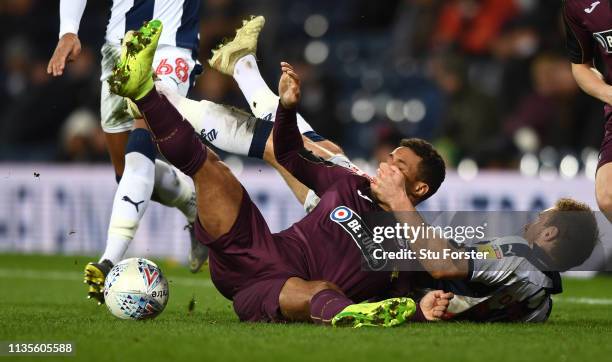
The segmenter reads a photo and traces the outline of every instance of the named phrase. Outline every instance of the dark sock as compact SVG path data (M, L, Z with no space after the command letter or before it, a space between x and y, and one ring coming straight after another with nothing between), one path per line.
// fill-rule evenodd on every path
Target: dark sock
M129 136L125 151L126 155L132 152L136 152L140 153L148 158L153 162L155 162L156 149L149 130L141 128L137 128L132 131Z
M187 175L193 176L205 161L207 150L197 136L192 126L187 122L183 118L170 102L162 95L158 94L156 90L152 89L147 95L135 102L146 120L153 134L160 151L168 161L178 168Z
M310 304L311 318L314 323L319 324L329 324L333 318L335 316L348 306L354 304L354 302L336 290L330 289L326 289L314 295L311 299Z
M269 137L272 132L273 126L273 122L268 121L260 119L256 119L254 128L253 133L253 138L248 153L248 157L263 159L265 148L266 143Z

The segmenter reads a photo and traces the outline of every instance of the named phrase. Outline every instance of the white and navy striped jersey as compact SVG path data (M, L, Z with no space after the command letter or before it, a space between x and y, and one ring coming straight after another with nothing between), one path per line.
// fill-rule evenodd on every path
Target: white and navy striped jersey
M561 281L559 273L548 271L543 260L546 256L536 248L532 248L524 238L516 236L509 236L463 246L466 248L488 253L488 258L470 260L470 270L467 280L431 280L428 287L454 292L455 296L448 307L448 314L451 319L492 322L497 321L514 321L539 322L547 320L552 308L551 294L561 293Z
M110 16L107 26L105 40L112 44L119 44L127 31L137 29L146 21L157 19L162 21L164 29L158 44L174 46L189 49L196 53L199 45L199 20L200 0L112 0ZM78 28L87 0L60 0L60 37L67 32L78 33Z

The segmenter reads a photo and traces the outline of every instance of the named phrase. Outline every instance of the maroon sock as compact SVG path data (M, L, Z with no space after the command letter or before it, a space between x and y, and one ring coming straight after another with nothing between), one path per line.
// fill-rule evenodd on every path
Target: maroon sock
M160 151L168 161L185 173L190 176L194 175L205 161L207 150L197 136L193 128L164 96L157 93L154 87L147 95L135 102L146 120L153 134Z
M349 299L338 291L331 289L326 289L315 294L311 299L310 304L311 318L314 323L319 324L330 324L332 319L345 308L355 303Z

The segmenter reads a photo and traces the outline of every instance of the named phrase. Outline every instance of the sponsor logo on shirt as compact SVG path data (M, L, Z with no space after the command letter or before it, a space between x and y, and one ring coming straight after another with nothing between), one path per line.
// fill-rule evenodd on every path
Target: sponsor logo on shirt
M208 142L211 143L216 140L216 139L218 135L218 131L214 128L207 132L206 129L202 129L199 134L199 138L204 142Z
M584 9L585 13L590 14L594 11L594 10L600 3L600 1L596 1L591 4L590 8L586 8Z
M364 199L370 201L368 202L374 203L371 198L365 195L360 191L362 190L357 189L358 196Z
M375 250L379 249L384 252L382 245L374 242L372 234L368 227L363 221L359 215L349 208L345 206L337 206L330 214L330 219L342 227L351 237L355 242L361 251L368 265L371 270L381 270L386 264L386 259L378 259L374 258L374 254Z
M593 33L594 38L598 41L601 46L605 49L607 53L612 53L612 29L608 30L606 30L601 32Z

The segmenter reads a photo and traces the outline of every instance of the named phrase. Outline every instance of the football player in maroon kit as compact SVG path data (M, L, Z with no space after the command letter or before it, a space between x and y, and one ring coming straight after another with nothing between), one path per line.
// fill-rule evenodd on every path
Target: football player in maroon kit
M395 326L410 320L436 320L443 316L453 294L438 290L429 292L417 304L409 298L402 297L367 303L360 302L387 295L393 280L391 271L382 271L381 261L372 259L371 248L377 247L368 236L368 228L360 215L372 211L390 210L388 206L374 198L371 192L372 179L348 169L322 161L305 152L302 136L298 128L296 109L300 99L300 79L289 64L282 63L282 75L279 84L279 100L273 129L274 155L280 165L321 198L319 204L306 216L287 229L275 234L270 231L265 220L241 184L215 153L201 142L191 125L181 115L165 96L158 93L153 83L151 65L162 28L161 22L154 20L142 27L138 32L126 34L121 58L109 80L111 92L134 100L152 132L158 147L167 160L192 178L196 187L198 215L195 228L197 240L210 248L209 261L211 279L221 294L233 301L234 310L242 321L309 321L325 324L360 326L364 325ZM444 161L426 141L414 140L400 146L391 156L389 162L405 174L406 193L416 205L436 192L445 177ZM362 268L363 259L370 264L370 268Z
M604 137L601 145L595 183L596 197L599 207L609 220L612 221L612 1L574 0L563 1L563 14L566 27L567 49L571 64L573 76L582 90L605 103L604 110L605 123L604 130ZM594 59L598 52L605 67L605 77L595 68Z

